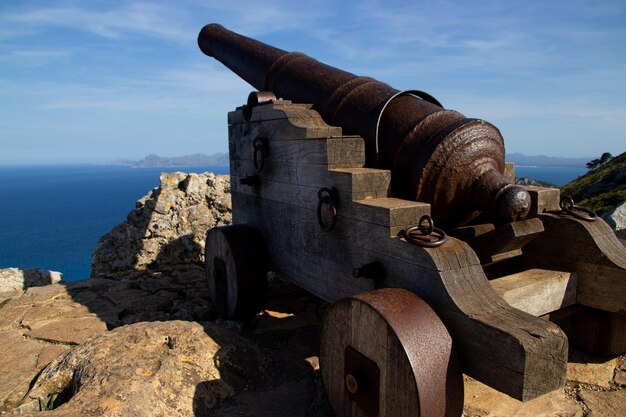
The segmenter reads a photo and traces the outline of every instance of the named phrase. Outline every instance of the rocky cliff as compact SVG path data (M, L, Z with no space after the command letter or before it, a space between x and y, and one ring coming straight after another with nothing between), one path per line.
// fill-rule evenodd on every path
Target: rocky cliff
M207 231L212 227L230 224L232 219L230 204L230 181L228 176L217 176L212 173L196 174L175 173L161 173L159 186L137 201L135 209L127 216L127 220L101 238L92 258L92 277L115 278L165 274L182 282L196 281L204 278L204 242Z
M231 222L228 177L200 174L162 174L160 186L141 199L126 221L102 238L93 257L93 277L77 283L59 283L57 274L26 272L16 269L0 271L0 326L0 413L9 415L50 416L211 416L332 417L319 374L317 338L321 318L328 304L293 286L272 277L264 311L247 323L217 320L206 287L202 265L204 240L207 228ZM523 404L469 378L465 378L465 416L623 416L626 412L626 357L599 358L571 351L567 387Z

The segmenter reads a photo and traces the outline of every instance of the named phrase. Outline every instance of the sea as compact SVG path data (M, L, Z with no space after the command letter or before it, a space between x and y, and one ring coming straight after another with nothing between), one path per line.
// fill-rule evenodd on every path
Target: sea
M83 165L65 166L0 166L0 268L16 267L23 268L41 268L62 272L66 281L77 281L89 278L91 266L91 256L100 238L117 225L124 222L129 212L135 208L135 202L159 184L160 172L213 172L217 174L228 174L228 167L133 168L126 166Z
M0 166L0 267L41 268L63 272L65 281L76 281L87 279L90 274L91 256L100 238L117 225L124 222L129 212L134 209L137 200L159 185L160 172L213 172L217 174L228 174L228 167L135 168L124 166L86 165L62 166ZM516 170L516 176L533 178L560 186L587 172L585 168L539 167L518 166Z

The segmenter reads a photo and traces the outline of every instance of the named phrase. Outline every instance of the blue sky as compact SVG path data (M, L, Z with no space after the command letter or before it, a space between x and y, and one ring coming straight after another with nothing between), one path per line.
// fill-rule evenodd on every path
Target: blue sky
M104 162L120 158L139 159L151 153L167 156L227 151L227 112L244 103L251 87L216 61L200 53L195 40L203 25L214 22L283 49L302 51L326 63L360 75L369 75L400 89L422 89L439 99L447 107L494 123L504 135L507 152L574 157L598 156L606 151L616 154L626 151L626 2L622 0L605 1L335 1L114 1L45 1L1 0L0 5L0 164L37 163Z

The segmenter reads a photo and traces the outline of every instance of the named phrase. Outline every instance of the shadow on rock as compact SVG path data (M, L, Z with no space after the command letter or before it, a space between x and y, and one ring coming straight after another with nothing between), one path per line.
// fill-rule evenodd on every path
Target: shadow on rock
M318 350L318 337L321 318L328 304L295 286L273 279L270 283L265 310L249 323L241 324L241 333L246 339L251 341L265 353L264 359L256 376L249 375L242 380L240 373L242 369L253 369L254 367L244 361L237 364L227 363L222 360L222 353L229 353L230 357L242 358L242 355L230 355L229 349L224 348L215 356L222 379L236 388L237 394L210 409L203 406L206 391L214 382L209 380L197 385L194 400L196 416L205 416L224 417L228 416L315 417L332 416L323 388L319 371ZM239 384L243 380L245 384Z
M176 263L183 259L190 257L189 253L198 254L203 249L189 236L184 236L173 240L163 246L159 254L151 263L149 268L141 271L137 270L132 271L131 278L123 279L94 278L84 281L69 284L68 289L73 299L85 306L104 321L109 329L122 325L148 321L184 320L203 321L211 317L209 296L203 266L199 263Z
M0 328L7 353L0 363L3 369L11 368L21 372L8 374L3 387L11 386L13 391L3 398L3 411L11 411L18 406L21 413L33 413L48 407L55 409L48 415L112 415L149 416L162 411L171 416L197 415L226 416L230 415L263 416L327 416L328 412L319 376L317 354L317 332L326 303L296 287L276 280L271 284L266 309L248 323L213 320L204 279L194 286L166 279L157 274L124 281L94 278L81 282L29 288L22 296L11 300L0 309Z

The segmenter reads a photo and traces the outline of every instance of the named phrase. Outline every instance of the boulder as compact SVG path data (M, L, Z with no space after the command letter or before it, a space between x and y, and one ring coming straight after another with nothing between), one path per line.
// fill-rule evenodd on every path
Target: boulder
M19 292L0 306L0 370L0 412L11 410L18 406L29 388L30 384L42 369L59 355L90 338L101 334L107 331L107 326L97 315L89 311L87 307L75 301L65 285L54 284L29 288L23 293Z
M138 323L118 328L81 345L59 357L44 369L22 402L20 412L39 411L41 405L49 405L55 409L46 416L107 416L146 417L160 415L172 417L206 416L216 404L233 395L236 387L243 387L262 370L263 356L257 347L231 330L225 329L214 324L177 321Z
M28 269L6 268L4 269L0 269L0 293L11 293L23 291L32 286L39 286L57 283L63 281L63 275L59 272L42 269Z
M612 229L617 231L626 229L626 201L625 201L609 212L606 213L601 216L609 225Z
M161 173L159 186L137 201L135 210L130 213L124 223L117 226L107 234L101 238L92 258L92 269L91 276L117 279L165 273L170 277L186 283L203 279L204 249L206 234L209 229L216 226L230 224L232 219L230 201L230 180L228 176L217 176L212 173L192 174L176 173Z

